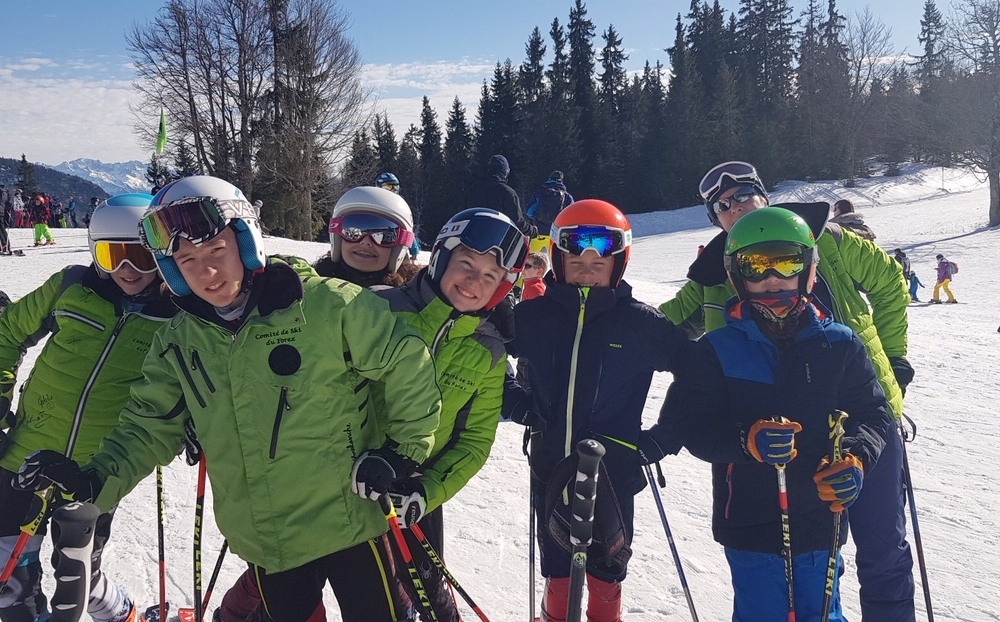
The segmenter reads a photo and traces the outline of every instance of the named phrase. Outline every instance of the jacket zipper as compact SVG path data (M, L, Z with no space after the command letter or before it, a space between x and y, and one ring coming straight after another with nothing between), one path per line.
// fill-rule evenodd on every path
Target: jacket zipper
M200 393L189 370L186 362L183 357L183 354L179 345L171 343L168 349L173 351L182 372L197 401L201 408L205 408L207 405ZM166 353L164 352L161 357Z
M577 373L577 362L584 323L585 307L589 288L580 288L580 304L578 316L578 324L574 340L570 364L569 384L567 395L567 406L566 411L567 423L564 452L564 457L570 455L572 451L573 421L573 415L575 391L575 381Z
M282 387L273 426L269 454L269 459L275 459L278 437L280 425L285 411L291 409L287 399L288 387Z
M105 326L81 314L60 309L52 311L52 316L58 316L72 318L100 331L105 330ZM129 314L123 314L122 318L124 319L124 317Z
M74 447L85 407L90 392L108 356L128 318L131 313L124 313L118 320L114 328L85 384L78 403L67 444L68 449ZM103 326L86 318L70 312L56 313L75 318L103 331Z
M438 348L442 339L448 334L455 323L455 318L449 318L441 327L438 331L433 341L431 350L432 358L436 359Z
M215 392L215 388L207 373L207 371L202 364L197 350L192 351L192 369L196 369L200 371L204 381L211 394Z
M732 475L734 466L731 462L727 468L726 478L728 490L728 495L726 503L724 516L728 521L730 508L733 495Z

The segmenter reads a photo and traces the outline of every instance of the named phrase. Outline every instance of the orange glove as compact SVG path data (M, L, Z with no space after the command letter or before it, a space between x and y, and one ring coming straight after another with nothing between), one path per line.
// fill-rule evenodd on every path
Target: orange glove
M813 478L817 486L818 494L821 500L831 502L830 511L837 513L851 506L856 500L861 490L864 477L864 469L860 460L854 455L846 453L841 461L831 464L828 456L821 460L818 471Z
M794 446L794 434L803 430L800 424L783 417L774 420L764 419L756 421L751 427L745 438L745 447L748 454L759 462L775 465L785 465L796 457L797 451Z

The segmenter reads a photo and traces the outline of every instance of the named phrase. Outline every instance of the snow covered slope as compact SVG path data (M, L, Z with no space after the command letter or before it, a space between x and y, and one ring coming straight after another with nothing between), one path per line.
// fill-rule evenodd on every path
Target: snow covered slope
M997 375L1000 368L1000 289L995 285L1000 231L985 228L989 192L972 175L946 170L945 191L941 191L941 169L911 168L902 177L865 179L850 191L832 183L782 184L773 201L853 198L885 249L904 248L923 283L933 286L936 253L943 253L962 266L952 289L963 305L911 305L908 355L917 373L906 399L907 412L919 424L919 437L908 447L937 620L943 622L1000 620L1000 491L995 468L1000 432L996 422L1000 391ZM491 619L502 622L527 618L528 470L521 452L521 427L502 422L491 457L482 471L446 508L448 566ZM701 621L718 622L730 619L732 595L722 549L710 538L710 466L685 453L662 461L668 483L663 496ZM632 219L639 233L626 276L639 298L655 305L669 298L681 286L697 247L715 235L701 207L638 216ZM690 619L651 495L646 490L637 497L635 552L624 588L625 622L647 622ZM154 481L151 477L121 504L105 563L110 575L126 587L141 604L150 604L157 598ZM196 470L178 461L166 468L168 597L176 605L191 604L191 541ZM66 264L90 261L83 231L56 230L57 246L29 250L26 257L0 257L0 287L16 300ZM860 621L852 546L848 544L842 594L849 620ZM296 254L313 260L326 250L325 245L266 238L267 251ZM655 377L644 414L647 426L654 422L671 378L668 373ZM204 561L206 579L222 541L213 523L208 505ZM231 556L225 563L212 607L245 566ZM14 247L28 244L28 230L12 231ZM19 377L24 378L40 347L30 351ZM328 598L331 621L340 619L332 599ZM918 620L926 620L918 587ZM466 607L465 620L476 619Z

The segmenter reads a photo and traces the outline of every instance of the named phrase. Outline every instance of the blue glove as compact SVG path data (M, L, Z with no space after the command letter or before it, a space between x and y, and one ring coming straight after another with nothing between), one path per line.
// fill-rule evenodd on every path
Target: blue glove
M418 478L413 477L403 480L398 480L389 487L388 495L395 509L396 517L399 526L403 528L409 528L420 521L426 513L427 505L425 491Z
M755 422L746 434L744 441L744 447L748 455L759 462L775 465L783 465L793 460L797 455L797 451L794 446L794 434L802 431L801 425L782 416L774 420L768 419L762 419Z
M356 461L352 469L352 489L356 494L374 501L388 492L389 486L398 479L406 478L416 470L417 463L387 447L365 451Z
M851 453L846 453L841 461L830 464L829 457L824 457L821 461L818 472L813 477L820 499L831 503L830 510L835 513L851 506L856 500L861 490L864 477L864 470L861 461Z
M63 500L68 501L92 502L100 491L102 484L96 472L92 470L82 471L76 462L57 451L51 450L37 450L27 456L18 471L16 478L12 480L11 485L15 490L30 492L54 486L61 492Z

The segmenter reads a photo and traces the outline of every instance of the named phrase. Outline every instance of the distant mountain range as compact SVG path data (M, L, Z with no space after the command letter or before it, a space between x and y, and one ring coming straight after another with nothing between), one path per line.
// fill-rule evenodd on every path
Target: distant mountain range
M74 160L63 162L55 166L43 165L58 171L82 178L98 185L111 196L125 192L149 192L150 184L146 178L147 163L136 160L118 163L106 163L93 159L82 158Z
M34 164L34 177L38 190L46 193L52 197L65 200L71 196L75 197L85 205L88 199L95 196L102 199L113 193L106 190L102 186L80 176L59 171L41 164ZM0 158L0 184L4 184L11 188L16 187L19 165L19 160L6 158ZM114 193L119 193L123 190L116 190Z

